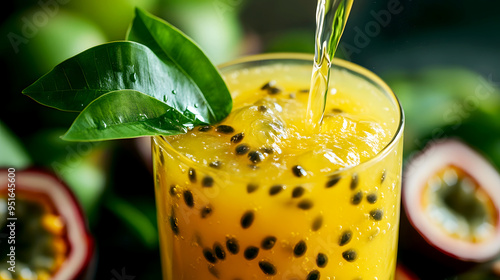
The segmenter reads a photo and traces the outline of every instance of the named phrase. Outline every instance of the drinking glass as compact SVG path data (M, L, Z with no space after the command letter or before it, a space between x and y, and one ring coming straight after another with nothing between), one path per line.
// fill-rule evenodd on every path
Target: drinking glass
M220 170L194 160L169 145L169 137L157 136L152 138L152 147L156 197L163 275L163 280L200 279L371 279L388 280L394 278L399 223L402 158L403 111L395 95L379 77L362 67L346 61L334 59L332 69L331 88L365 94L373 106L380 106L380 111L390 118L382 122L394 122L388 144L374 156L356 165L309 176L295 176L290 172L283 172L271 177L246 176L244 172L231 172L230 168ZM258 89L272 79L282 86L291 83L309 89L313 57L308 55L290 54L269 54L239 59L219 67L235 100L244 99L240 94L242 90L252 87ZM260 172L249 167L248 172ZM340 73L347 78L338 79Z

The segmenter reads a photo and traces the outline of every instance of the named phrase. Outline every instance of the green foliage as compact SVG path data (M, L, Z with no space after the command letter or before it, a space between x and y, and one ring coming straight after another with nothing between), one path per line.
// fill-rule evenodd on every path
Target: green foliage
M458 137L486 153L492 152L495 146L499 146L500 135L494 132L498 130L500 115L500 92L494 83L471 71L461 68L427 68L416 71L401 71L384 75L383 78L393 90L400 100L405 113L406 120L405 131L405 151L406 155L423 148L427 142L447 137ZM500 167L500 151L494 152L499 157L493 159Z
M137 137L164 133L169 134L184 133L186 129L197 124L218 122L228 115L232 107L231 96L219 72L194 42L169 24L140 10L136 10L136 16L127 38L138 42L126 41L108 43L91 48L63 62L22 92L44 105L67 111L83 111L63 139L68 140L104 140ZM121 90L135 90L152 98L139 94ZM111 102L118 101L121 107Z
M211 111L200 112L203 117L205 122L212 123L220 121L228 115L232 108L232 100L229 91L218 70L210 61L203 51L192 40L170 24L144 11L137 9L135 18L131 28L127 36L128 40L139 42L147 46L156 54L164 60L166 64L171 63L175 64L182 73L192 81L183 81L182 86L185 84L195 84L190 88L179 88L177 91L176 102L179 98L188 106L195 106L194 111L200 111L209 110Z
M70 141L101 140L117 139L143 136L148 135L169 135L183 133L187 131L186 127L192 127L196 120L194 117L188 118L176 110L164 103L156 99L137 91L129 90L120 90L107 93L96 99L81 112L65 135L61 139Z
M151 249L158 246L158 230L156 226L155 221L151 221L147 214L136 205L138 203L133 203L125 200L115 195L110 195L106 197L106 202L105 206L136 236L144 245Z

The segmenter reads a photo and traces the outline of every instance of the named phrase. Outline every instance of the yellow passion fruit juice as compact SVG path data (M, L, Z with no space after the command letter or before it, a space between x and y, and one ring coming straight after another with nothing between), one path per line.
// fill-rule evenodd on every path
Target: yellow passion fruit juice
M323 122L319 133L307 133L305 120L311 74L312 57L295 55L266 55L233 62L220 68L233 97L233 112L218 125L196 127L184 135L153 138L153 153L155 184L164 280L193 279L394 279L400 205L400 183L402 152L402 114L396 98L380 79L365 69L344 61L334 60Z

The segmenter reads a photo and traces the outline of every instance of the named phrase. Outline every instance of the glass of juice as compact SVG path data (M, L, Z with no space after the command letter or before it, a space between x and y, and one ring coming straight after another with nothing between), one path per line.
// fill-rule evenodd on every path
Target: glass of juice
M393 279L395 269L400 208L403 114L397 99L388 86L373 73L357 65L341 60L334 59L323 123L318 133L306 133L305 122L313 57L308 55L288 54L272 54L248 57L223 65L219 68L233 96L233 112L218 125L196 127L186 134L166 137L158 136L152 139L156 198L164 280L197 279L349 279Z

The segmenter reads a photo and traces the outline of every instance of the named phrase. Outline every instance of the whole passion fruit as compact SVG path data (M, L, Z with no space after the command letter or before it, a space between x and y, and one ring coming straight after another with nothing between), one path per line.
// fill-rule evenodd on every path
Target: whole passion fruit
M412 159L405 171L402 194L403 211L401 237L401 254L405 263L413 265L413 271L432 271L431 267L435 266L441 275L457 273L478 263L489 261L499 254L500 250L500 176L493 166L479 154L460 141L447 139L430 145L420 154ZM426 260L426 266L414 267ZM433 271L434 279L439 279Z
M0 170L0 226L2 241L0 260L0 279L36 279L40 280L51 279L65 280L84 279L89 276L89 266L94 250L93 241L87 229L84 215L72 192L58 179L52 174L44 171L31 169L22 171L18 171L13 168Z

